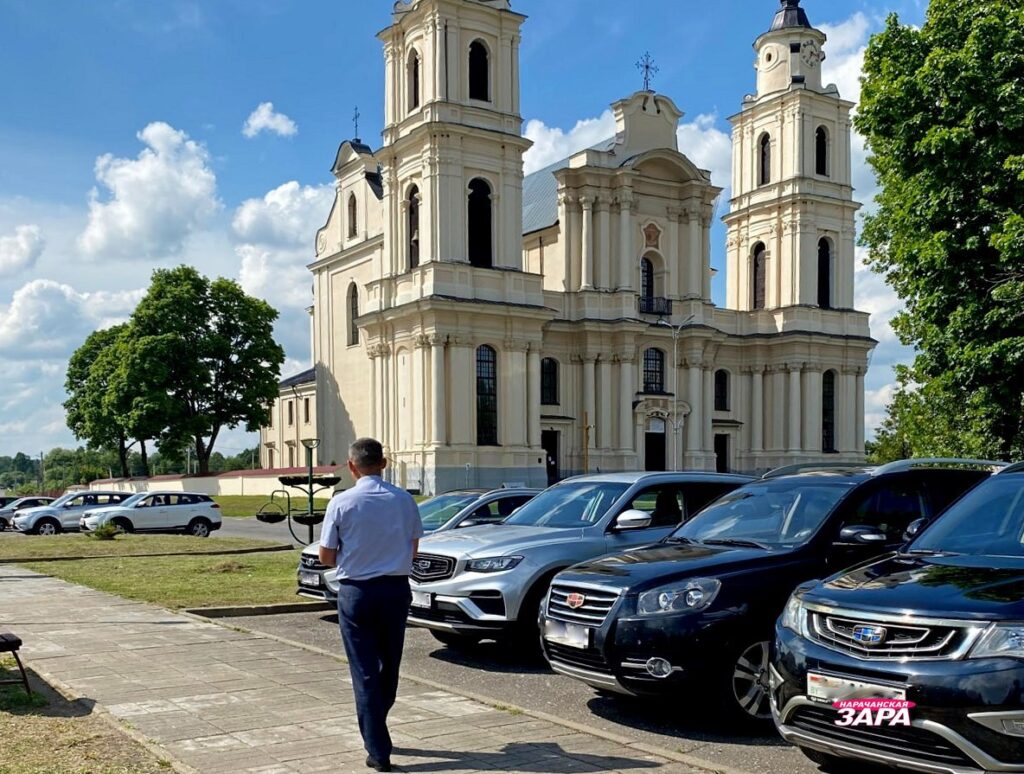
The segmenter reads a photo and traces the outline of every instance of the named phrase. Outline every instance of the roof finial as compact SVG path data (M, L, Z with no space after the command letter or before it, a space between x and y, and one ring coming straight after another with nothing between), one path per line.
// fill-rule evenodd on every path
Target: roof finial
M354 125L354 139L356 142L360 142L359 133L359 119L361 116L358 109L358 106L356 106L354 112L352 120Z
M651 83L653 76L659 72L660 68L654 64L654 61L649 52L645 52L642 58L635 65L643 74L643 90L649 92L653 91L651 88Z

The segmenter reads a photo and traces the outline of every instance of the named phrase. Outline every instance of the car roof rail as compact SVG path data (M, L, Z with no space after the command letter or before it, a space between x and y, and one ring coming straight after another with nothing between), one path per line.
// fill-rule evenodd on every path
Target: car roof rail
M951 458L938 457L934 458L914 458L895 461L873 468L872 475L876 476L891 473L903 472L922 467L980 467L1001 470L1006 468L1008 463L999 461L965 458Z
M863 464L847 462L819 462L815 463L801 463L784 466L770 470L762 475L761 479L771 479L805 472L830 470L831 469L862 470L869 467Z
M1024 461L1013 463L1008 465L997 472L997 474L1004 474L1013 473L1024 472Z

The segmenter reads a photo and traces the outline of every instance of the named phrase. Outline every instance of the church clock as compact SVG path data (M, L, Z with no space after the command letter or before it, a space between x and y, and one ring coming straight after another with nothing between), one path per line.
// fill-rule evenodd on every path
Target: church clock
M824 60L824 55L821 49L815 40L805 40L801 46L800 54L801 60L807 67L816 67L820 62Z

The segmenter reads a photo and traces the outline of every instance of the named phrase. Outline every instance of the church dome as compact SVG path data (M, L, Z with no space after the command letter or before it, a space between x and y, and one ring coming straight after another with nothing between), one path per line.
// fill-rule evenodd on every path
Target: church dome
M800 0L781 0L781 6L775 15L770 31L776 31L785 29L800 28L812 28L804 8L800 7Z

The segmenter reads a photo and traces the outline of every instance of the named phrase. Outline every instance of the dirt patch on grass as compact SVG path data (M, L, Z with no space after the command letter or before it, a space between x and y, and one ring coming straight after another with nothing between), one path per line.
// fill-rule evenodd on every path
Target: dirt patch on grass
M218 563L202 570L200 572L211 573L233 573L244 572L252 569L250 565L240 563L240 562L228 560Z
M0 774L148 774L171 771L170 762L161 759L101 718L92 713L86 702L69 702L32 675L34 695L29 698L19 686L0 686ZM0 660L0 679L12 678L18 673L12 660Z

